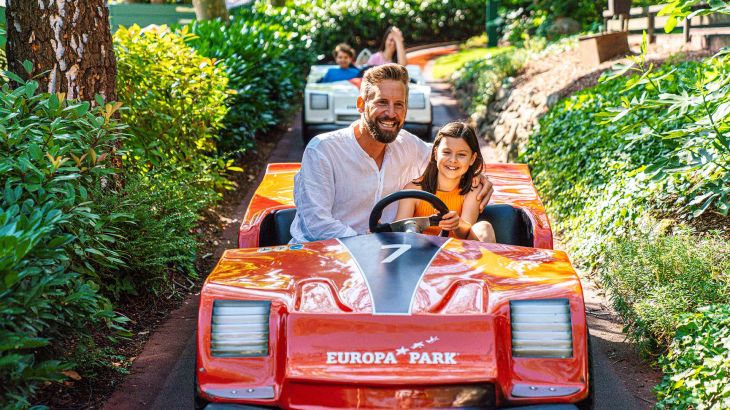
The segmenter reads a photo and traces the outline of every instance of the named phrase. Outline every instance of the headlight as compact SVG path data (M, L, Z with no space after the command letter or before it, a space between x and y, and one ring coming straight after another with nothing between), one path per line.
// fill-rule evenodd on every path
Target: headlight
M510 305L512 340L512 357L568 358L572 356L572 332L569 302L567 299L548 299L544 300L527 300L511 301Z
M211 329L211 354L215 357L245 357L268 356L269 334L269 315L271 302L267 301L214 300Z
M317 110L325 110L329 109L329 94L311 93L310 96L310 109Z
M426 104L425 95L420 93L409 94L408 107L408 108L413 109L422 109L426 108Z

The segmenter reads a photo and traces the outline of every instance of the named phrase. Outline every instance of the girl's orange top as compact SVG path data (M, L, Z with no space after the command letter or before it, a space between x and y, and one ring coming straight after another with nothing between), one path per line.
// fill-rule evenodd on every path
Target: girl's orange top
M450 211L456 211L460 216L463 205L465 196L460 194L460 188L457 186L454 190L446 192L437 190L435 194L437 197L443 201ZM414 217L432 216L436 212L433 206L427 202L423 201L418 201L415 208ZM440 227L428 227L423 233L425 234L436 235L440 232ZM453 232L449 234L453 237Z

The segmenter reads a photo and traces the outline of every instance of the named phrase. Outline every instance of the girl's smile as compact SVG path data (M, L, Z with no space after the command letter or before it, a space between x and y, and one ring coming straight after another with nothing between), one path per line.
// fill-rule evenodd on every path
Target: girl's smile
M444 190L459 182L461 177L465 174L476 159L476 153L472 151L466 141L462 138L444 137L439 144L436 153L436 163L439 174L439 189Z

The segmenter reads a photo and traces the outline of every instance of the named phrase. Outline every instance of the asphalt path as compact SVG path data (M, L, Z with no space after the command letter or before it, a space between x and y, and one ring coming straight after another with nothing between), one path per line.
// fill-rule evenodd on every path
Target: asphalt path
M191 295L182 307L171 314L170 318L155 333L145 347L144 352L135 360L131 373L103 408L109 410L151 408L156 409L192 409L193 403L195 352L194 339L199 295ZM651 402L635 397L635 388L626 388L632 384L641 383L642 374L616 366L616 360L624 362L622 358L616 359L616 351L627 351L626 346L616 325L608 324L589 316L589 325L597 328L591 330L592 336L596 410L628 409L651 409ZM433 82L434 132L441 126L453 120L465 118L452 96L446 83ZM300 132L299 114L291 128L278 144L268 162L300 162L303 148ZM234 216L225 236L234 237L238 223L253 192L249 192ZM594 312L600 307L602 302L593 300ZM484 146L485 157L491 157ZM626 378L629 373L635 374L633 378Z

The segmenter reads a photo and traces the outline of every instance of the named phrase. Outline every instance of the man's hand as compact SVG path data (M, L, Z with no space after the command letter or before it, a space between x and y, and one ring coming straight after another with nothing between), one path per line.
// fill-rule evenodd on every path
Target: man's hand
M479 202L479 208L480 212L484 210L490 199L493 193L493 188L492 184L489 180L484 174L481 173L473 177L472 185L472 189L478 190L477 193L476 198Z
M444 214L438 226L443 230L450 231L457 229L459 227L460 219L458 213L454 211L451 211L445 214Z

